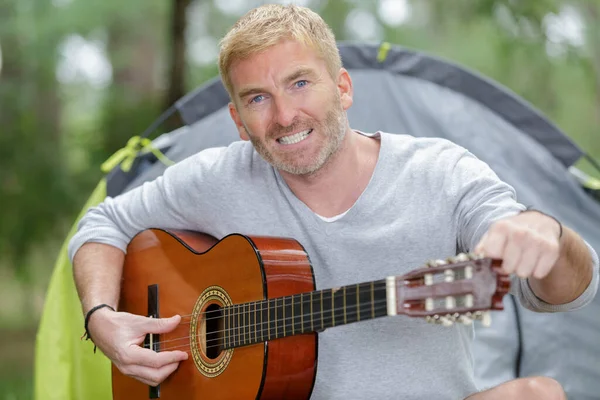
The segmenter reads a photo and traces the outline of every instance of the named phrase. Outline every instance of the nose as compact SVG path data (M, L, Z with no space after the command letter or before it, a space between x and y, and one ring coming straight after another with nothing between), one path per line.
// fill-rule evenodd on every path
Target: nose
M296 117L297 111L292 99L281 96L274 101L274 109L273 122L278 124L283 127L287 127L291 125Z

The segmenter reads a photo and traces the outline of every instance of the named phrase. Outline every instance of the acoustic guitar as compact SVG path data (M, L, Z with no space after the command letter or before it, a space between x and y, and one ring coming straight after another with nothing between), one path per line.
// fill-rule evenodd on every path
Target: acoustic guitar
M489 310L501 310L503 297L510 289L510 278L499 273L500 261L468 254L461 254L447 260L435 260L406 274L375 281L317 291L309 257L300 243L290 238L260 237L231 234L220 241L206 234L148 229L136 235L129 244L124 266L119 311L157 318L181 314L182 321L175 330L167 334L148 334L143 345L157 352L178 349L190 353L188 360L181 362L177 370L158 386L151 387L123 374L112 365L113 400L158 398L165 399L308 399L311 394L317 369L317 332L338 326L386 316L404 315L423 318L430 322L449 325L455 322L470 323L475 319L485 319Z

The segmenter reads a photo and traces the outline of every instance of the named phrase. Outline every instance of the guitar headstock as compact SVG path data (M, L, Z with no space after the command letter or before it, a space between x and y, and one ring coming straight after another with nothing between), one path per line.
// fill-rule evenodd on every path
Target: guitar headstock
M485 324L489 324L489 310L503 310L502 298L510 291L510 277L500 273L501 261L472 254L462 253L446 260L432 260L422 267L406 274L395 278L396 284L396 313L417 317L424 317L429 322L450 325L455 322L471 323L473 319L480 319Z

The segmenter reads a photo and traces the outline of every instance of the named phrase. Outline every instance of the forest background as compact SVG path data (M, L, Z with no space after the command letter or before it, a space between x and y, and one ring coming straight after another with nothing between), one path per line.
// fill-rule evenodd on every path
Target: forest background
M0 0L0 339L0 399L28 399L32 397L33 364L35 335L49 280L59 248L82 205L101 176L100 164L126 143L129 137L139 134L178 98L217 74L216 61L219 40L241 14L265 1L249 0ZM467 66L503 84L539 108L593 158L600 159L600 0L297 0L293 2L313 8L330 24L338 39L365 42L386 41L427 52ZM597 177L600 173L584 161L576 166ZM162 127L162 132L176 128L180 122L173 118Z

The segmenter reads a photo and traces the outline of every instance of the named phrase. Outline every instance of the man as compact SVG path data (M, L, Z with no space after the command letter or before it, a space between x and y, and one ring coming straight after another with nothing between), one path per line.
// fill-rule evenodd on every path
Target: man
M353 97L352 80L341 64L333 34L319 16L304 7L269 5L252 10L236 23L221 43L219 62L221 77L231 97L230 113L242 140L224 148L206 150L168 169L161 178L88 210L68 248L84 313L103 303L117 309L121 273L126 245L137 232L150 227L197 230L220 238L232 232L293 237L302 243L311 257L318 287L327 288L401 274L429 260L470 250L503 260L503 271L512 275L514 292L529 309L548 312L573 310L588 304L596 293L598 282L598 258L591 248L573 231L543 213L526 210L516 202L513 189L464 149L442 139L418 139L407 135L367 134L350 129L346 114ZM319 364L313 395L314 399L395 398L440 399L561 398L565 397L557 381L541 377L516 380L479 393L473 382L473 367L468 350L473 328L461 326L443 329L416 319L398 317L353 324L319 333ZM89 331L95 343L122 372L153 386L163 381L188 356L184 351L155 352L139 347L147 333L165 333L177 327L180 316L156 320L103 308L96 310L89 318Z

